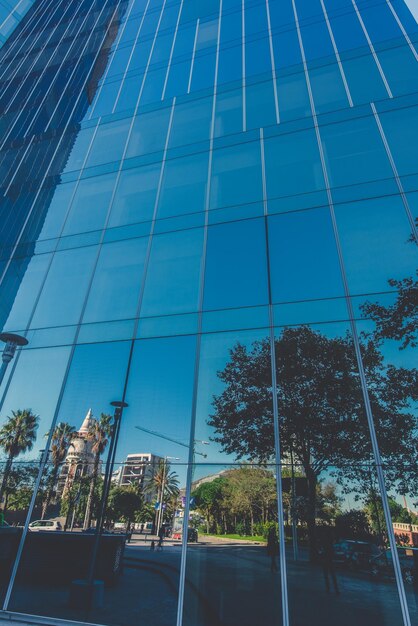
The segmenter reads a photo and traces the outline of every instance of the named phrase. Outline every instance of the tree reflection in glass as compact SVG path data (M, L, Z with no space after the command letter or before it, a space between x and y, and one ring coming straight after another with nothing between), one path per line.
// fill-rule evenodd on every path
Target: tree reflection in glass
M315 560L318 554L317 523L318 508L324 487L319 485L321 476L328 475L351 491L363 494L370 493L373 486L370 467L373 462L368 427L365 417L355 354L349 334L329 337L319 331L305 327L285 328L275 342L282 461L288 464L291 455L305 478L307 488L304 517L309 543L310 559ZM214 430L213 440L220 444L224 452L235 456L238 461L243 459L260 463L270 462L274 454L274 437L271 392L270 344L268 338L253 343L250 349L239 343L231 348L229 363L217 374L226 387L213 400L214 411L207 422ZM400 484L405 478L402 460L407 459L417 442L413 416L409 409L409 403L416 395L418 376L417 370L410 370L385 364L376 342L362 341L361 351L369 386L369 393L382 456L386 465L386 470L393 484Z

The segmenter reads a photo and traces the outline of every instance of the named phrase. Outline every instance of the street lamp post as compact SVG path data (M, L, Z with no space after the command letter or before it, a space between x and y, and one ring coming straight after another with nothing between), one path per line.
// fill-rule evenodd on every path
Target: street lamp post
M28 344L28 340L24 337L16 334L10 333L0 333L0 341L4 342L5 346L2 355L2 364L0 370L0 386L3 380L8 366L15 354L17 347L21 347Z
M99 580L94 580L98 551L103 528L106 504L110 488L111 479L113 472L116 450L120 431L123 408L129 405L122 401L114 401L110 404L115 408L113 425L106 465L102 496L99 514L96 523L96 530L93 547L87 579L85 580L76 580L72 582L71 593L71 601L73 606L80 608L90 608L93 606L101 606L102 602L104 583Z

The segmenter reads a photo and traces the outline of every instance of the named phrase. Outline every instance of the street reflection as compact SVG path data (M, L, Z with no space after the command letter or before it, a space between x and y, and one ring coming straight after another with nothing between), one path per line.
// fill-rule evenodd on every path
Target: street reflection
M96 348L81 348L79 373L69 381L61 412L84 405L84 411L69 421L58 421L50 432L32 409L11 410L0 429L0 445L6 458L1 467L2 527L0 537L3 594L7 584L40 469L39 446L49 438L50 446L37 493L11 599L11 609L43 614L71 619L129 624L135 616L165 626L176 622L182 543L187 532L187 547L183 624L199 626L252 624L262 617L281 625L281 562L285 557L292 623L331 624L338 617L341 624L402 624L392 558L352 339L344 324L279 328L274 341L281 459L276 461L270 338L247 335L221 336L221 343L202 345L202 375L216 376L218 383L202 389L196 437L204 433L207 439L194 439L190 503L186 503L187 460L190 456L187 418L176 434L169 416L170 399L161 392L161 349L165 350L170 373L180 345L191 345L187 360L191 371L177 373L177 392L183 375L190 396L194 348L185 338L139 343L138 354L147 352L149 371L133 375L145 387L133 390L126 416L106 412L106 404L99 402L112 360L103 362L103 376L93 394L89 384L75 402L73 393L84 370L88 372L97 355ZM403 580L412 613L416 612L418 575L418 518L415 502L417 433L412 403L416 396L417 371L391 363L382 349L382 337L364 332L359 340L388 488L389 502ZM105 586L101 597L81 598L74 590L75 581L89 581L91 575ZM281 482L284 528L278 524L278 478ZM162 410L167 417L154 424L155 415ZM285 555L279 552L283 532ZM150 412L138 411L138 402Z

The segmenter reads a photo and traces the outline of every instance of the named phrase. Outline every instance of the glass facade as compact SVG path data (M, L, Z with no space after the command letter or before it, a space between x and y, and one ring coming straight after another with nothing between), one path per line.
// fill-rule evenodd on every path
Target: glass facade
M36 0L0 1L0 328L5 332L0 383L0 617L17 613L48 623L51 618L111 626L251 626L265 622L276 626L410 626L418 621L418 376L413 353L417 345L418 97L418 23L402 0Z

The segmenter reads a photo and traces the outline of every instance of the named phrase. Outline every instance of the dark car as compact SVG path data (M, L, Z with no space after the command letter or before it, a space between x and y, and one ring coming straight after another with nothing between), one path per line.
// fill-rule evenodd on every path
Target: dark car
M195 528L189 527L188 530L187 541L191 543L197 543L198 541L198 532ZM176 529L178 530L173 531L171 535L173 539L177 540L181 540L182 538L182 530L180 529Z
M370 542L353 540L343 540L334 544L334 561L352 569L364 569L369 570L370 566L370 561L381 552L378 546Z
M403 579L406 584L413 584L414 580L415 562L418 562L418 548L398 547L397 550ZM370 574L376 578L394 578L394 573L392 553L391 549L386 550L381 552L370 561Z

